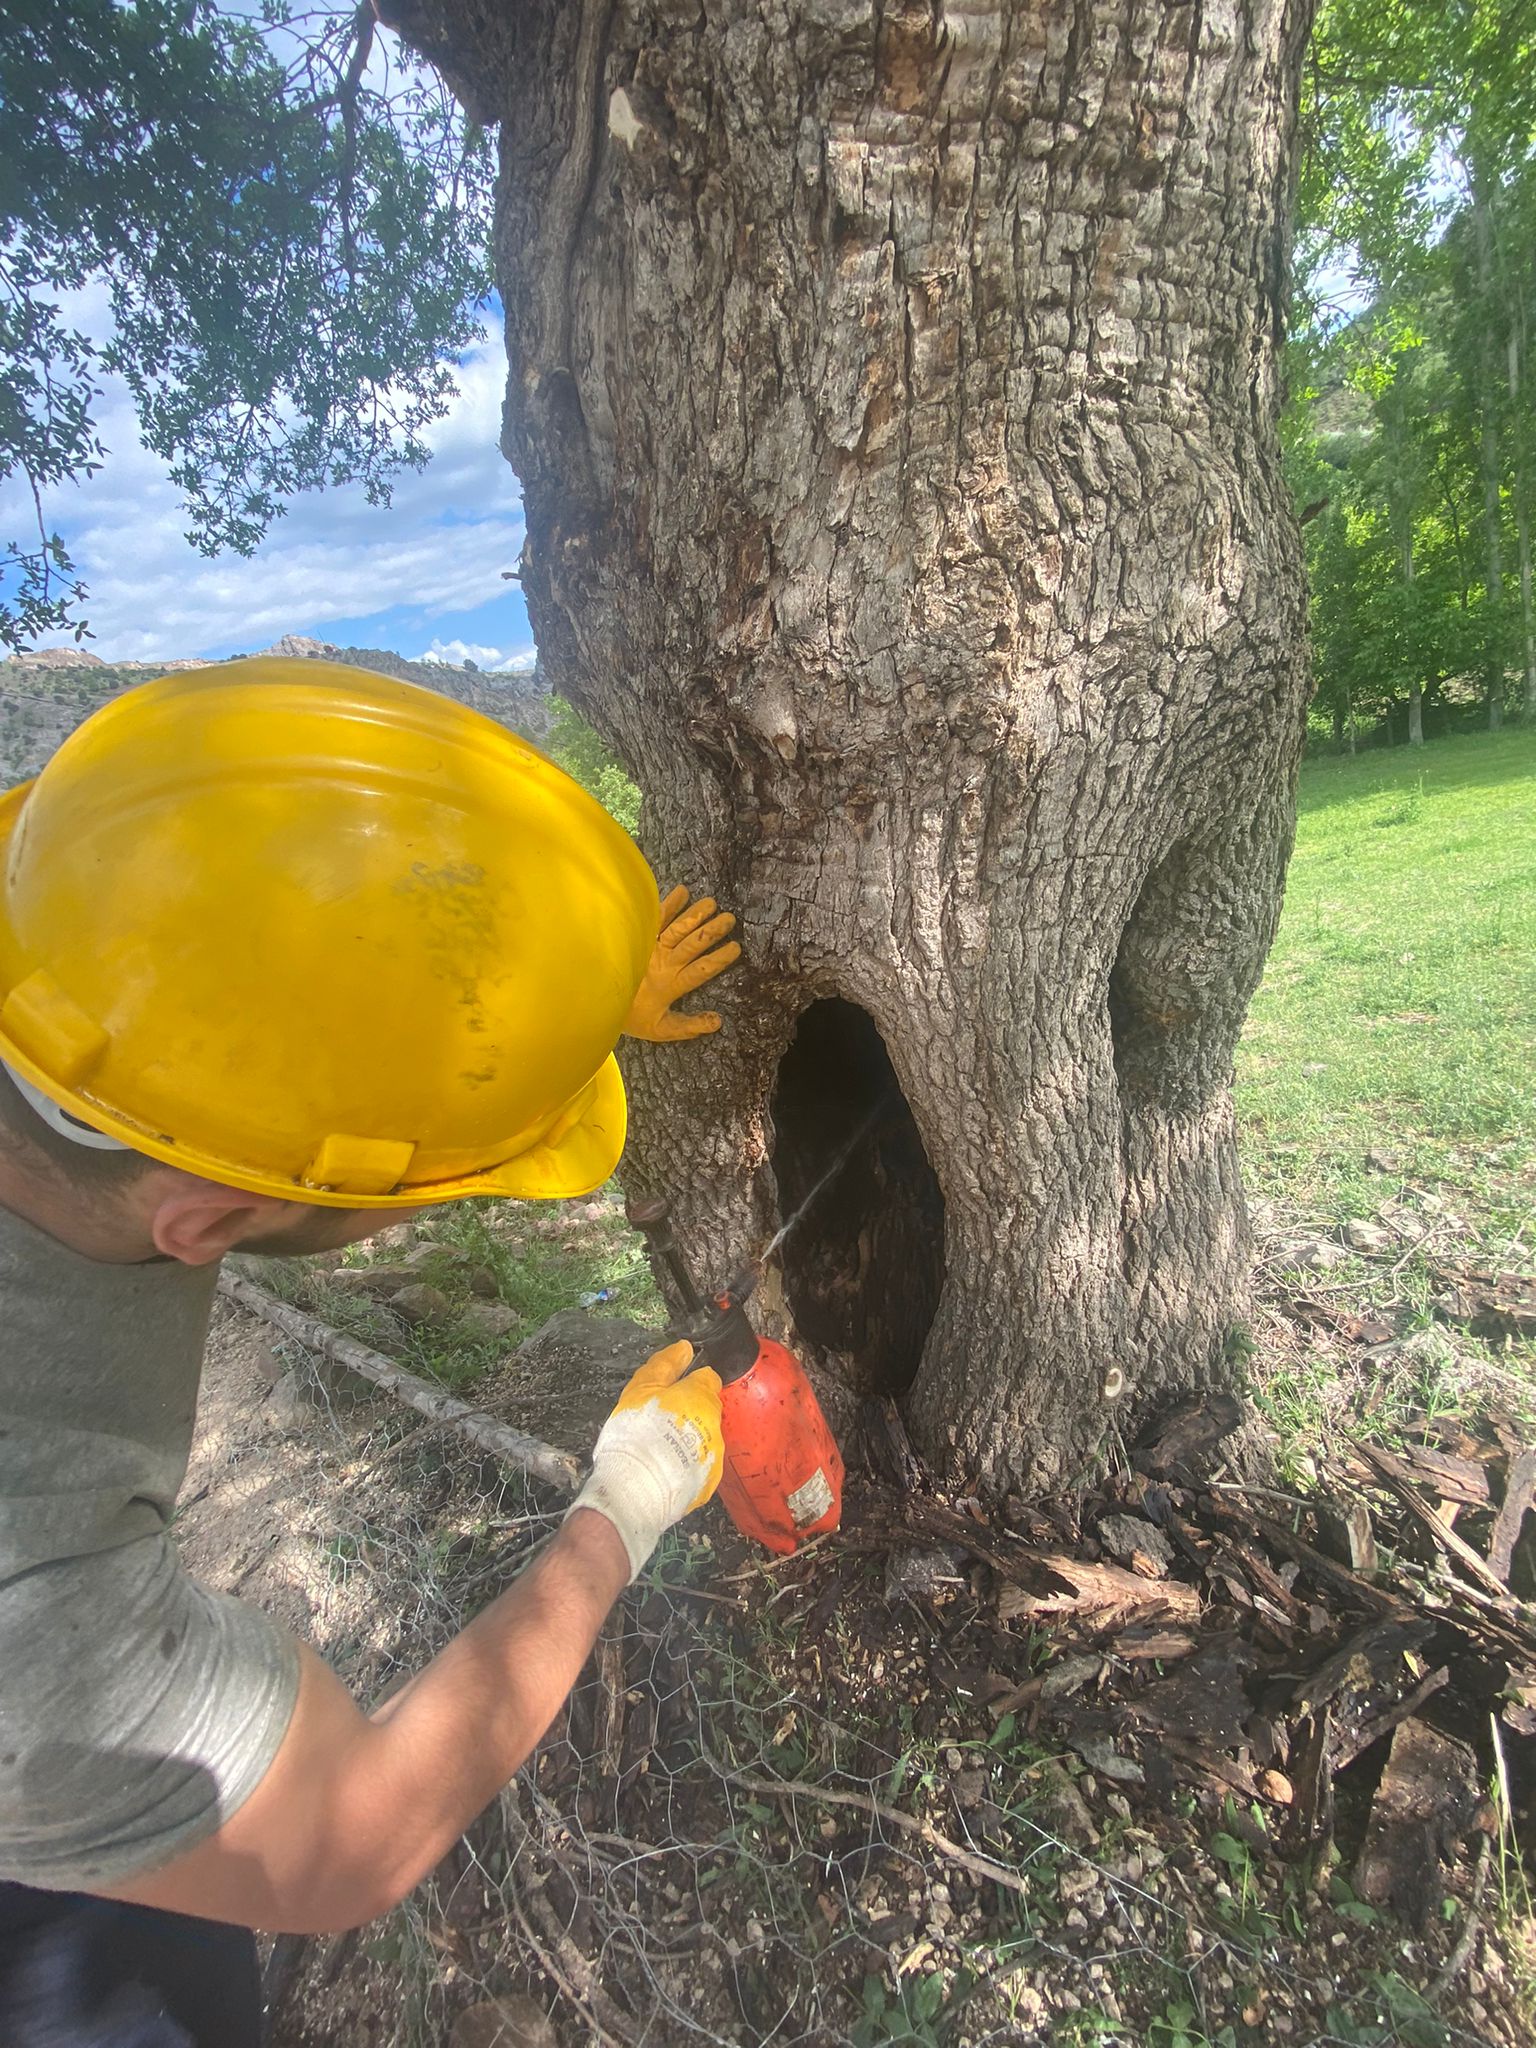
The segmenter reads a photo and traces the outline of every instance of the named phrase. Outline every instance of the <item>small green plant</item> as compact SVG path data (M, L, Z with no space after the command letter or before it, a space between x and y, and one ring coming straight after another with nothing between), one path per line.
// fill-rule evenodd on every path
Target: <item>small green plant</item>
M1245 1375L1256 1354L1257 1346L1251 1326L1245 1322L1231 1325L1224 1334L1222 1349L1223 1362L1237 1375Z
M1412 825L1418 822L1424 799L1425 779L1422 771L1413 786L1401 786L1383 792L1370 818L1371 825L1377 829L1389 829L1397 826Z
M863 1986L860 2015L850 2034L851 2048L941 2048L942 2036L938 2026L950 1990L945 1973L941 1970L903 1983L893 1991L881 1976L867 1976Z
M1198 2009L1187 1996L1168 2000L1160 2013L1149 2021L1147 2036L1148 2048L1236 2048L1236 2030L1230 2025L1225 2025L1214 2035L1207 2034L1200 2026Z
M1328 1890L1329 1900L1337 1917L1371 1927L1380 1924L1381 1915L1369 1902L1359 1899L1343 1876L1336 1871L1329 1879Z
M1226 1869L1228 1886L1232 1894L1230 1907L1219 1916L1229 1922L1234 1932L1253 1942L1265 1941L1278 1933L1278 1922L1262 1903L1262 1889L1254 1850L1248 1841L1228 1830L1219 1830L1211 1836L1207 1845L1210 1852ZM1236 1818L1235 1802L1229 1798L1225 1804L1229 1822Z
M1123 2022L1114 2020L1100 2008L1087 2008L1066 2015L1057 2022L1052 2037L1053 2043L1072 2044L1072 2048L1133 2048L1132 2039ZM1198 2036L1194 2048L1199 2048Z
M1446 2048L1452 2038L1451 2029L1397 1972L1370 1971L1365 1974L1363 1991L1347 2005L1335 2004L1327 2009L1326 2024L1330 2038L1353 2048Z

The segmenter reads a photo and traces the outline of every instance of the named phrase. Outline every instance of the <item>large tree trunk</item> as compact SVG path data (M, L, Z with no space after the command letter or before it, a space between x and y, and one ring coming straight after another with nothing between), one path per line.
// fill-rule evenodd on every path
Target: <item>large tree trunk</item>
M1275 436L1295 86L1312 0L923 0L687 0L392 0L387 9L503 138L498 258L511 366L504 445L527 493L524 582L546 672L616 746L646 792L643 838L659 874L712 889L740 914L747 961L721 996L727 1028L703 1049L631 1056L630 1180L675 1195L686 1241L712 1276L758 1245L874 1110L837 1188L813 1204L765 1289L764 1312L855 1387L899 1393L919 1446L984 1489L1069 1480L1107 1433L1173 1389L1222 1380L1247 1261L1230 1092L1234 1046L1278 918L1306 696L1301 558Z

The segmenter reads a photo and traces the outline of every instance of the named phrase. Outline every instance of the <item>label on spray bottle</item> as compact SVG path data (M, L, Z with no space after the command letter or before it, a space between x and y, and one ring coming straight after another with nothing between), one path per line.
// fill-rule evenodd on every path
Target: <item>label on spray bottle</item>
M787 1505L796 1526L803 1527L816 1521L832 1507L834 1502L833 1490L824 1470L819 1466L810 1477L787 1496Z

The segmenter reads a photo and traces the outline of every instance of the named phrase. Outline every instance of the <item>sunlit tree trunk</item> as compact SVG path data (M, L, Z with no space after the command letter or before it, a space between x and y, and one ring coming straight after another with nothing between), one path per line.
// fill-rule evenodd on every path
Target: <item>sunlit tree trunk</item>
M1488 725L1495 730L1502 726L1505 679L1504 617L1505 593L1503 552L1502 473L1499 427L1499 382L1493 316L1496 303L1494 264L1492 205L1487 178L1474 161L1470 181L1479 299L1483 315L1479 341L1480 381L1480 422L1479 451L1483 489L1486 575L1486 630L1485 671Z
M1408 604L1414 581L1414 521L1417 479L1407 430L1406 407L1406 371L1400 363L1388 402L1390 478L1388 489L1389 511L1405 598L1404 615L1405 654L1410 667L1408 678L1407 738L1409 746L1423 746L1423 680L1410 666L1420 657L1411 642L1412 614Z
M1524 308L1519 306L1508 340L1508 383L1514 439L1513 492L1521 614L1524 681L1523 714L1527 723L1536 724L1536 610L1533 606L1533 589L1527 459L1526 455L1527 423L1521 412L1521 344L1524 328Z
M1306 696L1301 552L1276 445L1276 348L1285 300L1294 101L1311 0L963 0L965 4L717 0L391 0L387 9L502 138L497 253L510 360L505 447L527 493L523 578L546 672L616 746L646 792L643 838L660 874L713 889L740 914L747 961L722 996L727 1029L702 1049L633 1058L630 1180L672 1192L699 1266L718 1275L766 1235L871 1109L878 1113L838 1190L814 1205L765 1289L764 1312L856 1388L898 1393L921 1449L983 1490L1071 1479L1104 1436L1174 1389L1223 1381L1247 1263L1230 1089L1235 1043L1278 918Z

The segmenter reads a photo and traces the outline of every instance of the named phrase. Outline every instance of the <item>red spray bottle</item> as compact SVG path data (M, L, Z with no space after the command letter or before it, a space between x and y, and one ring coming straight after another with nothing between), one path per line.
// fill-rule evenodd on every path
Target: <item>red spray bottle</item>
M810 1537L836 1527L840 1518L844 1469L840 1452L805 1372L785 1347L755 1333L743 1306L759 1279L759 1268L748 1265L716 1299L706 1302L700 1295L674 1238L669 1207L664 1198L641 1198L628 1203L627 1219L644 1234L654 1258L666 1267L686 1308L688 1323L678 1332L692 1342L700 1362L713 1366L721 1377L725 1466L718 1495L740 1532L780 1554L789 1554Z

